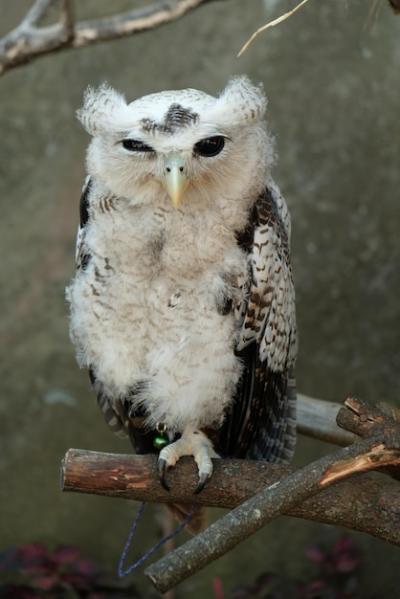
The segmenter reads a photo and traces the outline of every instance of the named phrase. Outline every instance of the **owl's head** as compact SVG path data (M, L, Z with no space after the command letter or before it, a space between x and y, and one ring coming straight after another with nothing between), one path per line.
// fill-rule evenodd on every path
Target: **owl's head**
M143 97L128 104L124 97L106 85L94 90L89 88L85 95L84 105L78 112L78 118L93 138L88 151L88 170L114 193L140 203L154 201L154 197L168 201L168 195L175 207L196 204L205 205L219 197L233 199L245 196L252 197L263 187L267 169L272 161L272 145L263 122L266 105L266 99L261 88L253 85L246 76L232 79L218 98L193 89L160 92Z

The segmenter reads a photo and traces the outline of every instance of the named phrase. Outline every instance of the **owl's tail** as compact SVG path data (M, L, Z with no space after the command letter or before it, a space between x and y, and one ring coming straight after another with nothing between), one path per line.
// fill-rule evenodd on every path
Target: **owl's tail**
M169 504L166 506L169 512L180 522L188 521L184 529L194 535L197 534L206 528L207 524L207 513L206 508L188 504Z

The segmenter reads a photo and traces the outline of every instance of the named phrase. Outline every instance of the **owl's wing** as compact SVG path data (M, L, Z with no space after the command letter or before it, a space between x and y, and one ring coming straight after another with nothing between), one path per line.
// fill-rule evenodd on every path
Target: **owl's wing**
M232 410L228 415L222 431L221 442L222 451L228 455L273 461L288 461L293 454L295 441L295 406L296 396L293 372L297 349L296 336L295 300L289 252L290 223L285 202L273 182L255 203L246 229L238 237L239 245L248 252L249 275L245 287L245 300L236 309L236 314L241 327L236 353L244 362L244 372L237 388Z
M80 216L78 229L77 233L75 253L75 261L77 269L85 268L90 258L85 247L85 238L87 225L89 221L90 194L92 186L92 179L88 176L85 181L82 191L80 201Z

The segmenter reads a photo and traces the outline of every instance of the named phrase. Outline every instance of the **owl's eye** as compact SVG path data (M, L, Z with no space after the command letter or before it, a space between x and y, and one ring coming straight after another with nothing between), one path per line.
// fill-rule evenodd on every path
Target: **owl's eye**
M201 140L195 144L194 149L195 154L206 157L211 157L215 156L220 153L223 149L225 144L225 140L223 136L214 136Z
M151 147L138 140L132 139L123 139L122 142L122 146L127 150L131 152L154 152L154 149Z

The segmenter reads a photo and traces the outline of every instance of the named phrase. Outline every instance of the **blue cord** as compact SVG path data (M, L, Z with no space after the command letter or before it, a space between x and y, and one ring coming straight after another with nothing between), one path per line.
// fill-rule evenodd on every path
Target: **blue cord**
M194 509L189 512L185 518L172 533L165 536L147 551L132 564L125 568L125 561L139 522L144 511L145 506L145 502L142 502L136 514L131 526L128 537L120 557L118 564L118 576L122 578L134 571L154 553L169 540L175 538L191 520L196 510Z

